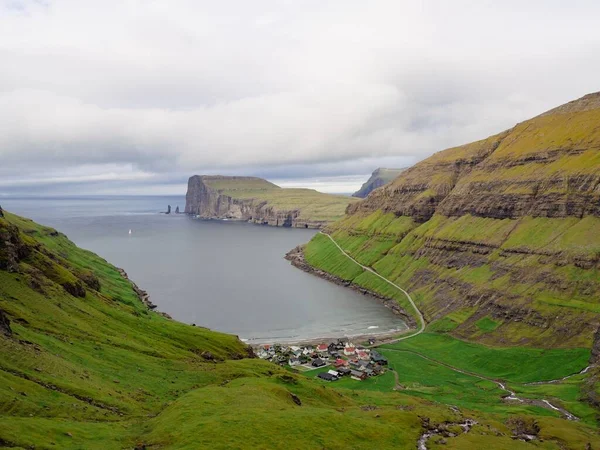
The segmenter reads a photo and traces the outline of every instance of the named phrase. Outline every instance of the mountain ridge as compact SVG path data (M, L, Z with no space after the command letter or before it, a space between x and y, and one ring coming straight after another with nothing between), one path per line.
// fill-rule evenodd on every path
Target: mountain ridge
M560 106L488 138L439 152L409 168L389 184L371 193L369 197L348 207L346 217L326 229L353 257L416 292L430 326L444 328L455 336L493 344L557 346L591 345L594 333L600 325L597 314L600 310L595 299L600 291L600 130L600 93L594 93ZM319 258L319 246L327 246L316 237L306 248L318 268L327 270L327 263ZM495 325L482 333L486 319Z
M377 168L372 173L368 180L363 184L359 190L352 194L353 197L364 198L368 196L373 190L378 188L390 182L407 168L392 169L388 168Z

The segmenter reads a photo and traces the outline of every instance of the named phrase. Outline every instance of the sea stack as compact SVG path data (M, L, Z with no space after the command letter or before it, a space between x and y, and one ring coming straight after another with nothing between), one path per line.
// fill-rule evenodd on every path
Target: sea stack
M177 206L175 212L175 214L180 214L180 211L179 206Z
M171 205L168 205L168 207L166 213L166 214L170 214L171 212Z
M0 208L0 217L4 217L4 215L1 205Z

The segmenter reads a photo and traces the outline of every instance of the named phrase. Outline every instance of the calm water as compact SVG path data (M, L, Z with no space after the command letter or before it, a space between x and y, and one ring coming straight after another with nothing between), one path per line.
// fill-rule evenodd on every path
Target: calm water
M178 320L236 334L245 339L257 341L280 341L382 332L405 328L405 324L381 304L357 293L307 274L291 266L283 257L288 250L309 240L315 234L313 230L276 228L233 222L195 220L185 215L161 215L169 203L174 210L178 204L183 211L186 200L182 197L35 198L0 198L0 205L5 209L58 229L80 246L94 251L115 265L124 268L138 285L149 292L152 302Z

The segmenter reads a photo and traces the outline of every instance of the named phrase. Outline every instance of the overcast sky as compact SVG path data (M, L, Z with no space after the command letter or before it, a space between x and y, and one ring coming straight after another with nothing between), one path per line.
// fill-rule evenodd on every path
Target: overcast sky
M187 177L193 174L245 174L263 176L287 186L308 185L327 191L349 192L357 188L374 168L408 166L441 149L486 137L559 104L600 89L600 1L493 1L259 0L188 1L168 0L0 0L0 194L149 193L184 193Z

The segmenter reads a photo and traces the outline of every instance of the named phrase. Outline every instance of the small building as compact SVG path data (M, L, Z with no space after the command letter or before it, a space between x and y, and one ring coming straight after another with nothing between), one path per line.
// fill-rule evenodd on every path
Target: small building
M354 347L345 347L343 353L344 351L344 355L349 356L354 355L356 351L356 348Z
M334 361L334 366L337 368L347 366L348 364L349 363L345 360L341 359L336 359L335 363Z
M359 360L358 363L359 368L360 366L360 370L365 370L363 369L368 368L372 369L373 368L373 364L368 360Z
M328 351L328 346L325 344L319 344L317 347L317 351L320 353L324 353Z
M339 373L337 371L333 370L329 370L328 373L336 377L339 377Z
M364 351L358 351L357 354L358 358L362 360L370 360L370 357L368 353Z
M328 351L331 355L332 354L336 353L338 349L336 344L334 343L330 343L328 346Z
M332 374L327 372L323 372L318 374L317 377L326 381L330 381L329 382L338 380L338 377L333 375Z
M374 350L373 349L370 356L372 361L377 364L383 365L387 365L388 363L387 359L378 352Z
M340 376L343 376L350 375L351 371L352 370L346 367L341 367L338 369L337 370Z
M322 367L326 365L326 362L319 358L317 358L312 361L312 366L315 367Z
M350 374L351 378L357 380L357 381L361 381L367 378L367 376L364 372L355 370L351 370Z
M301 362L299 358L294 358L294 357L289 359L289 365L292 366L296 366L301 364Z

